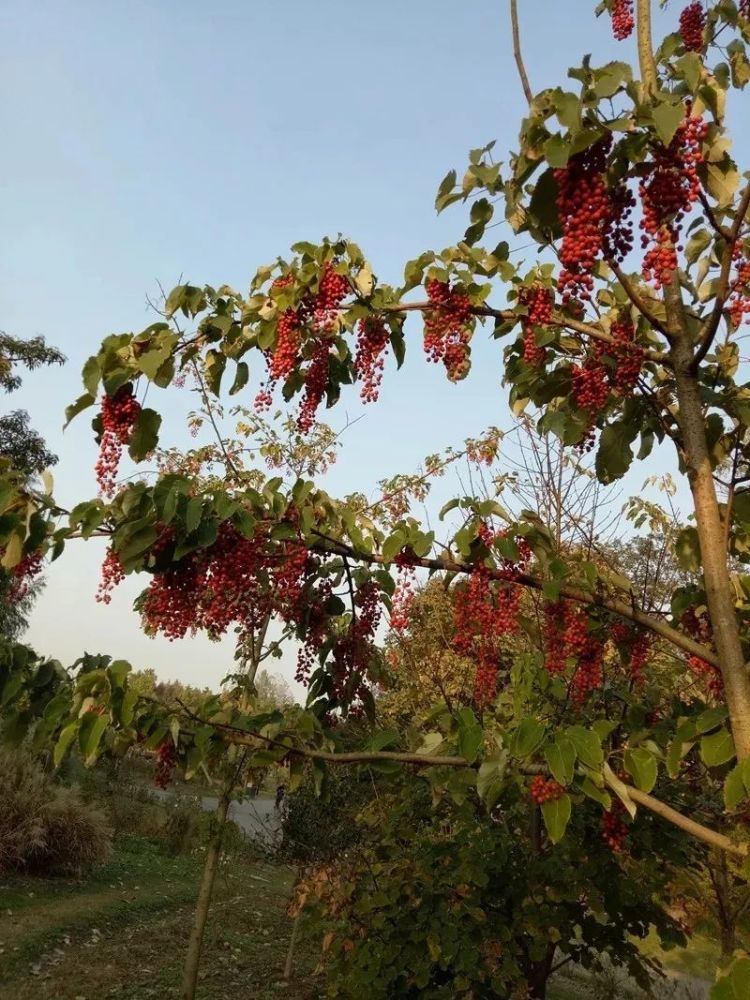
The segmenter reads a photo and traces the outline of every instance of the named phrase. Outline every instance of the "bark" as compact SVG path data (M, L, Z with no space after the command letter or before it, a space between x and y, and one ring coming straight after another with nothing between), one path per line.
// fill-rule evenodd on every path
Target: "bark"
M219 862L224 831L234 786L234 779L225 786L215 814L217 827L209 843L197 899L184 967L181 994L181 1000L194 1000L204 934Z
M705 422L698 381L692 371L693 349L687 337L679 289L673 285L665 297L670 318L675 324L676 335L671 352L674 365L677 397L679 407L678 420L682 437L684 459L693 500L702 561L704 586L718 662L724 685L726 699L738 760L750 756L750 685L745 666L725 544L725 535L720 513L705 430Z

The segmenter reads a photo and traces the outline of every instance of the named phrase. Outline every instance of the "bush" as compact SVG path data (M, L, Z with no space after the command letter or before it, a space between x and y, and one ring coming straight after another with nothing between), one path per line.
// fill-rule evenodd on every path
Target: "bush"
M63 788L55 784L30 754L21 751L0 753L0 871L25 870L45 874L77 872L103 862L109 854L111 837L104 815L86 804L75 790Z

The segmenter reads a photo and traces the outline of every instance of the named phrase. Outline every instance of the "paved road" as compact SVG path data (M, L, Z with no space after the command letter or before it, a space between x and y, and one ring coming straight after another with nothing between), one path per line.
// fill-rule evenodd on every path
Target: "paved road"
M280 813L275 807L273 800L260 798L251 799L247 798L240 802L233 801L230 805L228 818L236 823L248 837L271 843L279 839L281 822ZM215 811L218 804L218 797L205 796L201 798L201 807L207 811ZM154 793L160 798L168 800L174 798L174 793L168 790L153 789Z

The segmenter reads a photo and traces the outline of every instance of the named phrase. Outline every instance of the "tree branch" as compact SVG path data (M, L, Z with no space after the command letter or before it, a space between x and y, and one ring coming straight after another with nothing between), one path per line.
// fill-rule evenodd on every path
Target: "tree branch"
M666 326L651 312L642 296L629 277L616 262L608 261L608 263L626 294L629 299L642 315L654 329L658 330L665 337L669 336Z
M637 41L640 71L644 88L649 96L653 97L658 89L658 77L656 63L654 58L651 25L651 0L637 0Z
M512 32L513 48L513 53L520 79L524 95L528 104L531 105L533 98L533 94L526 71L521 50L519 25L517 5L517 0L510 0L510 11Z
M652 812L700 840L734 856L743 859L748 856L748 849L747 844L735 844L728 837L709 828L684 815L653 796L634 787L626 786L628 795L634 802L643 806Z
M698 341L698 347L693 362L693 371L697 368L710 349L719 327L724 307L729 290L729 282L733 257L733 250L738 238L746 215L750 206L750 182L747 183L739 203L736 216L728 233L728 237L722 258L718 285L713 308L701 331Z
M625 602L607 598L574 587L562 586L558 596L581 604L597 606L629 620L660 636L691 655L696 656L715 666L719 666L716 654L710 649L661 620L646 613ZM314 528L313 533L322 539L321 546L313 545L316 550L332 555L349 556L359 561L383 565L390 564L378 554L359 552L350 545L333 539ZM446 558L414 558L410 561L412 565L430 570L466 574L471 573L475 566ZM525 573L517 573L512 582L536 591L543 591L545 580ZM504 571L489 569L490 578L509 582Z

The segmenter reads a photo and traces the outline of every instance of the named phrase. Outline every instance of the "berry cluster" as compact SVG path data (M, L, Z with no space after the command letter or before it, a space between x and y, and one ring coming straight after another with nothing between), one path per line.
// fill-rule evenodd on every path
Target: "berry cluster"
M16 603L22 600L28 595L32 582L41 573L43 558L42 553L34 551L22 558L12 571L11 580L6 599L11 603Z
M571 695L575 704L581 705L591 691L601 687L604 645L598 637L589 630L588 618L584 612L563 601L558 601L547 606L545 610L544 638L545 642L545 668L550 675L563 674L570 659L574 662L574 671L571 682Z
M610 388L606 369L592 353L586 360L582 366L576 365L571 366L572 395L575 405L579 408L588 412L593 419L604 407L609 396Z
M630 36L634 27L633 0L615 0L610 12L614 38L619 41L624 40Z
M546 778L542 775L537 775L532 780L530 784L530 796L533 802L540 806L546 802L557 800L566 794L564 787L554 780Z
M611 627L611 637L623 650L626 654L631 678L635 684L640 684L644 681L643 672L647 663L651 647L651 637L647 632L641 629L635 629L628 625L618 622Z
M688 51L702 52L704 48L704 31L707 21L707 17L701 0L695 0L681 11L679 22L679 31L683 44Z
M750 0L739 0L738 7L739 14L743 17L750 19Z
M541 286L535 285L530 287L522 289L519 295L519 303L526 306L528 311L523 321L523 362L532 367L536 367L544 363L546 355L545 348L537 346L535 339L535 328L549 325L552 319L553 297L552 291Z
M457 288L453 288L446 282L431 279L426 282L427 297L432 307L425 312L424 327L424 348L428 361L444 363L450 381L458 381L465 377L469 368L469 344L472 332L471 312L471 304L467 296Z
M100 582L98 586L96 597L96 602L107 604L111 603L112 592L124 579L125 575L119 557L110 546L107 550L102 564Z
M731 284L728 306L731 322L735 328L739 327L746 318L750 322L750 259L745 258L737 263L734 277ZM737 244L734 249L734 256L737 261L743 251Z
M615 342L610 350L616 363L610 374L611 385L623 395L629 395L633 390L637 382L644 359L644 350L635 341L635 329L630 317L624 317L612 324L611 334Z
M503 580L497 580L491 570L483 564L477 564L473 569L467 583L456 590L454 608L454 636L452 645L457 654L471 658L476 664L474 699L480 709L493 700L496 692L497 674L501 656L500 637L517 632L520 600L520 588L512 584L518 573L524 569L531 556L531 550L524 538L515 540L520 555L517 563L502 558L499 567ZM501 535L483 524L477 534L490 550Z
M166 740L159 745L155 753L154 768L154 782L155 786L163 790L167 789L172 779L176 765L176 754L174 745L170 740Z
M317 411L325 395L328 386L331 338L336 328L338 313L341 303L351 290L347 278L336 272L333 263L327 262L324 266L316 295L306 294L297 308L284 309L277 322L276 344L273 351L266 354L268 380L260 389L255 399L255 408L260 411L268 410L273 404L273 391L278 380L289 378L297 369L301 372L304 385L304 394L298 417L298 427L304 433L309 432L315 421ZM290 273L276 279L272 284L272 291L287 288L293 284L295 277Z
M708 689L712 696L718 699L722 698L724 691L724 686L722 677L718 669L713 665L699 657L695 656L690 656L687 661L689 669L697 676L706 680Z
M134 398L132 386L128 383L121 387L112 395L105 395L102 401L101 413L102 431L99 456L96 465L96 475L101 494L105 496L113 496L115 489L115 482L123 446L128 444L133 429L141 412L140 403Z
M362 383L360 395L363 402L377 402L384 366L384 356L389 340L388 331L382 319L375 317L367 317L359 321L357 329L357 339L355 363L356 376Z
M601 835L603 840L614 853L618 854L623 852L627 836L627 828L624 821L624 807L620 801L614 801L610 810L603 813Z
M592 272L596 263L603 258L617 260L623 259L632 247L633 239L630 218L635 201L625 185L621 184L609 191L606 181L607 157L613 139L608 135L581 152L572 156L565 167L554 169L554 175L558 190L557 204L563 235L560 251L561 268L558 278L558 286L564 306L573 299L586 300L590 298L594 283Z
M407 632L411 619L412 607L415 595L416 579L415 567L407 564L398 566L398 573L397 580L391 603L390 624L393 631L402 635Z
M697 169L703 158L701 149L709 126L702 118L692 115L689 103L685 115L668 147L660 146L639 187L643 213L640 225L642 230L641 245L646 252L643 261L643 277L659 288L668 283L677 267L677 246L684 216L698 199L700 186Z

